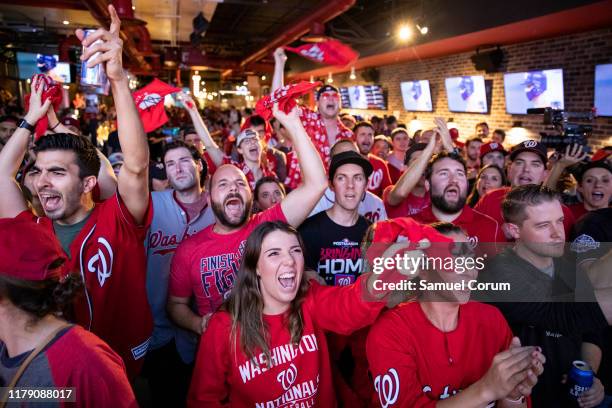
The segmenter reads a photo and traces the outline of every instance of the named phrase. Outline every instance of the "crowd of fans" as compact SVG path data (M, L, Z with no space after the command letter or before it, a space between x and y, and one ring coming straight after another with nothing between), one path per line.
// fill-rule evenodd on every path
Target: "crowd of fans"
M481 122L463 144L441 118L412 134L392 116L367 120L342 113L338 89L327 84L316 91L316 110L303 105L286 112L275 107L270 122L248 110L199 108L189 95L181 94L182 107L168 108L169 126L181 128L176 134L145 133L122 69L118 17L111 6L111 30L101 29L83 39L85 59L99 51L97 62L106 65L114 106L95 120L58 115L44 95L40 77L32 81L27 112L6 104L0 107L0 320L0 380L5 387L76 387L76 402L88 406L133 406L139 403L154 406L312 407L355 406L517 407L608 406L612 400L612 253L606 243L612 241L612 147L605 146L589 157L579 145L552 152L534 139L511 146L504 145L505 133ZM459 276L425 268L417 274L425 281L473 278L483 283L511 283L512 290L482 302L471 300L470 290L453 290L441 299L426 290L378 290L367 254L377 244L386 244L384 255L427 253L427 246L409 247L416 243L445 244L489 257L484 270ZM567 376L574 360L586 361L594 373L593 385L573 402L567 390ZM276 50L273 90L283 87L284 50ZM102 144L95 124L109 119L116 124ZM43 136L35 137L35 125L45 117L48 124Z

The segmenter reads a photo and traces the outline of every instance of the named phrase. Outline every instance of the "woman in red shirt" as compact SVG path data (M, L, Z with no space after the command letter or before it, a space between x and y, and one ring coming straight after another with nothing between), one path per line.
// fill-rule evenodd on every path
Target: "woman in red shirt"
M336 406L325 332L333 332L346 335L372 323L385 305L381 301L364 301L366 283L370 289L372 275L364 275L353 285L341 287L326 287L308 279L304 270L303 244L296 230L283 222L266 222L257 227L246 241L238 281L230 295L219 311L212 316L201 341L188 398L188 405L192 407L317 406Z

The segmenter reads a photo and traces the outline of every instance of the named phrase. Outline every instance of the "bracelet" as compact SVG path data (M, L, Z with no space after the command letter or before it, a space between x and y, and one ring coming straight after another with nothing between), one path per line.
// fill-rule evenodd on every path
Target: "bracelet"
M522 394L519 398L515 399L513 399L506 397L504 400L509 403L516 404L522 404L525 402L525 398Z
M50 128L48 129L52 131L59 126L61 122L59 121L58 120L57 124Z

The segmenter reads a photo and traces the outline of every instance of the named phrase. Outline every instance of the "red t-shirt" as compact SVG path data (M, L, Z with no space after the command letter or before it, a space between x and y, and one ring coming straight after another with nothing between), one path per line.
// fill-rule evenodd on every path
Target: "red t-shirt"
M386 161L372 154L368 154L368 159L373 167L373 171L371 175L368 180L368 184L367 189L371 192L381 198L384 190L387 186L391 185L391 178L389 173L389 169Z
M501 187L501 188L487 192L478 202L475 206L474 209L496 220L500 226L504 223L502 208L502 203L506 195L511 189L510 187ZM564 227L566 238L570 236L572 227L575 222L575 218L570 210L567 206L563 205L562 206L564 217Z
M568 206L568 207L572 213L573 216L576 221L589 212L590 211L585 208L584 203L578 203Z
M304 106L301 106L300 115L301 122L319 154L323 162L325 169L329 169L330 159L330 151L329 136L322 117L318 112L315 112ZM296 155L291 152L287 155L287 178L285 183L289 189L294 189L301 183L301 170L299 166L298 159ZM354 139L353 132L344 126L341 121L337 119L338 132L336 136L336 141L345 138Z
M394 185L386 187L383 193L383 200L387 214L389 219L401 217L414 216L429 206L431 202L429 193L427 191L422 198L411 193L399 204L393 207L388 201L389 195L394 186Z
M182 241L178 247L172 261L169 285L169 295L176 297L189 297L195 295L198 312L201 316L216 311L234 284L239 268L246 240L252 231L262 222L279 220L287 222L280 203L251 217L247 224L238 231L228 234L219 234L214 231L215 223L187 239Z
M376 398L383 407L435 407L438 401L451 397L478 381L489 369L495 355L509 348L512 337L512 332L499 310L492 306L475 302L469 302L460 306L457 326L453 331L443 332L433 325L426 316L418 302L411 302L402 304L384 313L370 329L366 347L370 370L374 379L374 386L378 393Z
M393 184L396 184L401 176L404 172L404 170L399 169L390 163L388 163L388 167L392 185Z
M461 213L452 223L461 228L467 233L470 243L475 246L480 243L488 243L505 242L503 232L496 221L492 218L473 209L466 205L463 209ZM432 207L430 205L414 216L414 219L424 224L428 224L441 221L432 213Z
M124 359L130 379L139 374L153 328L153 323L146 291L146 254L144 242L153 214L151 203L144 219L143 225L138 226L120 198L116 195L95 206L87 221L70 246L70 258L68 262L68 271L82 275L86 287L84 296L79 296L74 304L76 322L94 333L107 343ZM48 218L44 217L38 220L53 231L53 224ZM32 213L25 211L18 217L33 217Z
M74 326L61 331L43 351L34 358L17 383L16 387L74 387L75 402L64 402L57 405L63 407L138 407L132 388L126 376L125 367L122 360L107 344L91 333L78 326ZM17 366L10 370L12 377L17 370Z
M362 297L366 275L352 285L334 287L322 286L313 281L302 305L303 332L300 342L296 345L292 344L284 315L263 315L263 321L267 324L272 367L268 369L263 352L248 361L240 346L240 331L236 333L237 342L233 345L230 337L232 322L229 314L225 312L214 313L200 344L188 398L188 407L335 407L336 403L330 364L326 332L333 332L347 335L373 322L384 306L383 302L365 302Z

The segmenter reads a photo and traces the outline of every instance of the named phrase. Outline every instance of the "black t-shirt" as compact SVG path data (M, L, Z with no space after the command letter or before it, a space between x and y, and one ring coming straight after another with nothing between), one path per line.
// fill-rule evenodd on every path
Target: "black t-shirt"
M606 208L588 212L574 224L572 235L571 250L576 253L577 261L580 264L586 261L593 261L599 259L611 250L612 246L612 208ZM602 360L598 374L603 384L607 394L610 394L612 387L612 327L608 326L605 331L603 338L602 351Z
M513 249L509 248L488 263L486 268L479 276L479 281L490 282L509 282L511 286L524 296L497 294L498 300L493 304L501 310L515 335L519 337L523 346L532 345L541 347L546 359L545 369L533 391L532 400L534 407L565 407L571 402L567 400L568 390L561 382L563 375L568 373L571 367L572 361L581 359L581 343L587 342L602 346L602 335L607 323L597 302L573 301L574 298L584 299L584 293L578 294L579 278L575 276L575 266L561 258L555 259L553 277L550 277L516 254ZM508 297L511 301L506 301L503 297ZM536 300L539 293L540 299Z
M370 222L360 215L355 225L348 227L339 225L330 219L325 210L315 215L306 219L299 229L306 248L305 261L307 267L315 271L331 286L344 286L354 282L363 269L360 245Z

